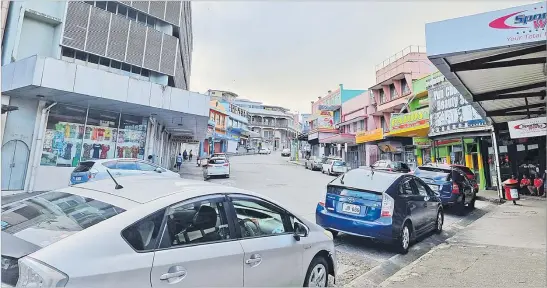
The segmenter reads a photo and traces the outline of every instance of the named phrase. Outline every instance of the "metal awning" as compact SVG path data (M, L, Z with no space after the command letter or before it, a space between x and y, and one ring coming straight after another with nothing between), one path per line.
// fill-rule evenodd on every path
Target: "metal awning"
M494 123L500 123L545 115L545 103L547 74L546 59L547 59L545 25L545 2L538 3L475 15L426 24L426 35L428 50L428 57L431 61L454 87L469 101L482 116ZM543 10L543 18L539 21L518 22L518 18L541 15Z

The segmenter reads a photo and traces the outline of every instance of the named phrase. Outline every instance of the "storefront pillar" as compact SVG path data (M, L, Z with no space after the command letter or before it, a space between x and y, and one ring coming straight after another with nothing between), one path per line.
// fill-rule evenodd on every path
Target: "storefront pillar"
M494 129L493 128L491 132L492 134L492 144L494 152L494 158L496 171L497 177L497 181L498 185L497 186L498 194L500 199L503 199L503 192L501 176L500 172L499 155L497 140L497 136Z
M166 134L162 131L160 135L159 150L158 157L159 155L159 165L163 165L163 159L164 141L164 134ZM160 127L161 129L161 126Z
M479 186L480 189L485 189L486 187L486 178L485 171L483 163L484 163L483 160L481 150L481 141L479 140L477 140L477 158L479 174L480 185ZM471 161L472 166L473 166L473 162Z
M149 155L155 156L153 152L154 152L154 146L156 137L156 133L157 127L156 128L157 123L155 119L151 117L150 116L149 122L151 123L150 127L150 131L147 143L148 143L148 149L146 154L145 156L147 160ZM151 158L152 162L154 162L154 157Z
M33 139L31 150L31 156L32 156L29 160L30 171L28 179L27 185L25 191L34 191L37 168L40 165L41 153L43 145L43 140L47 122L47 117L51 108L57 104L56 102L46 107L45 101L39 101L38 107L41 108L40 122L38 128L36 139ZM28 167L26 171L29 171Z

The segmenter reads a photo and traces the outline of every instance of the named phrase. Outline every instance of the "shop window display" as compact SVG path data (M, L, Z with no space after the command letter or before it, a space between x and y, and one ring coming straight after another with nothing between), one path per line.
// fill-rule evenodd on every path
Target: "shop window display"
M122 114L114 112L74 107L59 104L53 107L49 115L44 138L41 165L50 166L76 167L81 160L123 158L135 158L144 159L144 150L146 138L147 118Z
M52 166L75 167L79 163L80 159L85 122L87 110L83 108L61 105L56 105L50 110L45 132L44 136L43 149L41 159L41 165Z

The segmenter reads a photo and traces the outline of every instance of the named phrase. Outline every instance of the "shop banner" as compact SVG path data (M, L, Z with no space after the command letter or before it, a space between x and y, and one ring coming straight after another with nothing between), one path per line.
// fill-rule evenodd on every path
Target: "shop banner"
M509 131L511 139L523 138L541 136L547 136L547 117L537 117L539 118L526 119L508 122Z
M486 126L486 122L469 102L459 93L457 89L448 82L447 82L428 89L430 121L429 122L430 127L429 136L434 136L454 133L465 132L473 126L475 131L477 126Z
M317 132L315 133L309 134L308 137L308 141L314 140L319 138L319 133Z
M318 108L318 110L323 111L332 111L339 110L341 106L339 105L319 105Z
M384 142L378 143L378 147L382 152L387 153L398 153L403 152L403 148L402 143L399 142L388 141Z
M431 145L431 140L427 138L423 137L414 137L413 140L413 145L419 148L423 148L430 147Z
M335 129L334 124L333 116L333 112L331 111L320 111L317 120L317 127L315 128L322 129Z
M546 16L545 8L547 3L544 1L538 3L526 5L500 10L426 24L425 29L426 35L427 53L429 57L438 55L442 55L467 51L484 50L490 48L503 47L525 43L546 42Z
M356 136L356 144L379 140L383 139L384 137L382 128L372 130L368 131L362 131L357 133Z
M392 113L390 120L390 134L394 134L412 131L420 129L429 127L429 109L425 108L407 113L402 113L398 114Z

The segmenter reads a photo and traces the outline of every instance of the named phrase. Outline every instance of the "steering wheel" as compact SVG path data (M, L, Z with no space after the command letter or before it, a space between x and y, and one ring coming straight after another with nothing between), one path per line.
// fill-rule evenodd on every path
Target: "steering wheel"
M238 222L240 226L242 231L243 237L252 237L261 235L259 227L250 219L246 218L247 219L242 219L238 220Z

